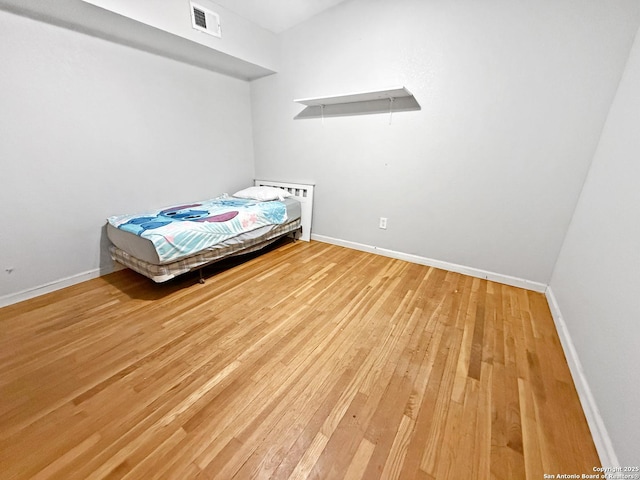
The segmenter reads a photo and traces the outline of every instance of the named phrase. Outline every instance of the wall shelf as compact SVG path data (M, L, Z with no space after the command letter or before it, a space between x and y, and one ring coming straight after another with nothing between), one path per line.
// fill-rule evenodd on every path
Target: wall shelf
M358 92L332 96L306 98L293 100L307 107L294 117L294 119L319 118L338 116L358 115L382 113L393 113L403 111L421 110L421 108L414 96L404 86L374 91Z

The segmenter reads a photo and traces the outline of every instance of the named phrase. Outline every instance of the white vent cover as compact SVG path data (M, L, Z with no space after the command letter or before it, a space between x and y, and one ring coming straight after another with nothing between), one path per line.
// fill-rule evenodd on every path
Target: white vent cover
M204 32L217 37L221 37L221 31L219 15L211 10L191 1L190 3L191 9L192 27L197 30Z

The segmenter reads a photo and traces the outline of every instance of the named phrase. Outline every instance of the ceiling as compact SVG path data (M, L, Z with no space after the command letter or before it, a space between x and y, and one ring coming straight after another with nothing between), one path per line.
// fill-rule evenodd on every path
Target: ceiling
M214 2L262 27L275 33L279 33L292 27L323 11L347 0L213 0Z

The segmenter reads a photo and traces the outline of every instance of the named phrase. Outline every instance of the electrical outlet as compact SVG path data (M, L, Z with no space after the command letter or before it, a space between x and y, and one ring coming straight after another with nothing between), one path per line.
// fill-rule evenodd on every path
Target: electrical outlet
M385 217L380 217L379 222L379 228L382 229L386 229L387 227L387 218Z

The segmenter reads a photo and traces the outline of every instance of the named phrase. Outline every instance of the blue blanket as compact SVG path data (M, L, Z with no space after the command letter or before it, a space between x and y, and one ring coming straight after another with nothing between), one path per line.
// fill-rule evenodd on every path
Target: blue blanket
M267 225L282 224L287 220L286 206L280 201L257 202L250 200L220 197L215 199L187 205L182 205L136 215L121 215L108 218L109 223L115 227L135 234L150 240L154 246L162 263L178 260L235 236Z

